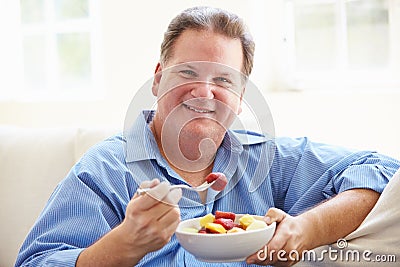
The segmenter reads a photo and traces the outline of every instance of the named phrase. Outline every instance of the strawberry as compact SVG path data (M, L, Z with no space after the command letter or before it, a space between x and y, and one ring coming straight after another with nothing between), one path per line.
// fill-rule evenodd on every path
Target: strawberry
M227 185L228 181L226 177L223 173L210 173L206 178L207 183L210 183L214 181L216 182L210 187L214 190L217 191L222 191L225 187Z
M234 227L238 228L242 228L243 230L243 226L239 223L234 223Z
M202 227L198 232L199 233L204 234L208 233L207 232L206 228Z
M229 219L221 218L219 218L215 220L214 223L222 225L226 230L229 230L233 228L235 224L234 224L233 220Z
M224 175L220 173L209 173L211 174L207 175L205 179L207 183L209 183L213 182L213 181L218 179L221 175Z
M216 211L215 214L215 219L223 218L226 219L232 219L230 220L234 221L236 216L235 213L230 212Z

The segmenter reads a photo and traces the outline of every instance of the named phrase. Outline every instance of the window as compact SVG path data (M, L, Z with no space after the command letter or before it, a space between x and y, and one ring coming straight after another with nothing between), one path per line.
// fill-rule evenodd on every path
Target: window
M297 89L350 89L375 90L400 89L400 54L399 50L400 44L400 0L293 0L286 2L286 42L288 50L288 72L290 86Z
M13 26L19 31L19 36L13 40L16 44L10 52L16 55L14 59L20 61L17 68L13 68L15 81L20 77L19 86L13 86L16 90L1 93L15 99L64 99L68 98L79 99L86 96L102 94L101 86L101 60L98 15L98 1L94 0L24 0L16 1L8 1L8 8L14 10L19 19ZM13 84L13 81L8 81Z

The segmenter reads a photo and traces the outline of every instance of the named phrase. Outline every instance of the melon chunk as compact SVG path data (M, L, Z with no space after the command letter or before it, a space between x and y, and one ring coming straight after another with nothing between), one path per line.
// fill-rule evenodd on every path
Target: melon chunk
M213 233L219 233L217 234L225 233L227 232L225 228L220 224L214 223L207 223L205 226L206 229Z
M189 227L182 229L183 232L190 233L198 233L199 231L199 230L193 227Z
M267 228L268 226L264 221L258 220L254 220L246 229L247 231L260 229Z
M199 222L201 227L205 227L207 223L211 223L214 222L215 218L214 215L213 215L210 213L206 215L201 218Z
M250 215L246 214L247 215L242 216L239 220L240 225L244 228L243 229L247 230L247 227L252 223L255 221L254 217Z
M232 233L245 232L245 230L241 228L237 227L233 227L233 228L227 231L227 233Z

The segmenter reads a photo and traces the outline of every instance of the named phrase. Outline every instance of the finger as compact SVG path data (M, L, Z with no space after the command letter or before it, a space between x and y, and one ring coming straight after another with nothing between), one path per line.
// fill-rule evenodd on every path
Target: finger
M148 180L144 181L140 184L139 188L151 188L159 184L160 183L159 179L155 178L154 179L150 181Z
M182 189L178 188L177 188L170 190L170 191L167 195L163 200L167 205L171 205L173 206L177 205L182 196Z
M178 224L180 220L180 212L179 208L175 207L170 209L163 215L165 216L160 217L158 221L163 224L166 225L168 225L172 223L176 223Z
M273 251L278 251L283 250L283 249L286 245L288 241L287 236L281 232L279 231L277 231L269 242L268 244L268 248L270 251L275 250Z
M176 230L177 227L180 221L180 216L179 209L177 208L171 208L168 213L165 214L160 220L156 222L157 231L153 234L157 237L155 238L164 245L170 241L172 236Z
M246 258L246 263L249 264L266 265L270 265L272 262L273 264L274 257L273 253L270 253L270 250L266 244L265 246L255 253L251 255Z
M279 209L275 208L270 208L267 212L264 218L264 221L269 225L276 221L278 223L284 220L287 214L283 211Z
M157 202L157 204L151 207L151 209L145 211L144 215L147 219L147 221L158 221L160 220L167 214L177 206L170 205L163 202Z
M178 212L179 210L178 205L177 205L182 196L182 189L178 188L171 190L168 194L163 200L160 206L164 206L164 209L159 212L160 218L164 217L164 215L168 213L172 210L176 208L178 208Z
M162 182L152 188L143 195L135 200L137 203L138 210L148 210L161 201L165 198L170 191L170 186L168 182Z
M282 225L278 225L274 234L272 238L264 248L261 254L256 253L252 255L247 258L246 262L250 264L254 263L257 264L266 265L276 263L278 260L277 253L287 246L288 238L286 232L287 231L281 230L285 228L279 227ZM269 210L267 213L268 214Z
M285 235L279 232L276 232L272 238L266 246L258 252L251 255L245 260L249 264L269 265L279 261L278 256L279 252L284 250L288 241Z
M147 180L142 182L139 186L139 188L151 188L159 184L160 183L159 179L155 178L153 180L149 181ZM137 199L135 198L139 197L139 194L136 192L133 197L132 199Z
M163 225L166 229L166 230L174 233L180 221L180 213L179 208L174 208L172 209L162 217L159 220L160 225Z
M166 197L151 208L148 212L148 217L153 217L157 219L155 220L159 220L161 219L172 210L176 208L177 208L177 204L179 201L182 195L182 190L178 188L178 189L171 190Z
M246 258L246 263L250 265L252 264L256 264L260 265L265 262L266 264L267 262L267 255L263 255L266 253L264 252L263 251L260 255L259 252L258 252L251 255ZM262 261L260 258L265 256L266 257L265 261Z

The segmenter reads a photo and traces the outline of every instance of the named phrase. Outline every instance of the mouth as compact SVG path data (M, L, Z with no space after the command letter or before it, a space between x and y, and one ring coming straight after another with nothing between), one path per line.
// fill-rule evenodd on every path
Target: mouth
M183 104L186 108L197 113L205 114L209 113L213 113L214 111L212 110L198 107L190 106L192 105Z

